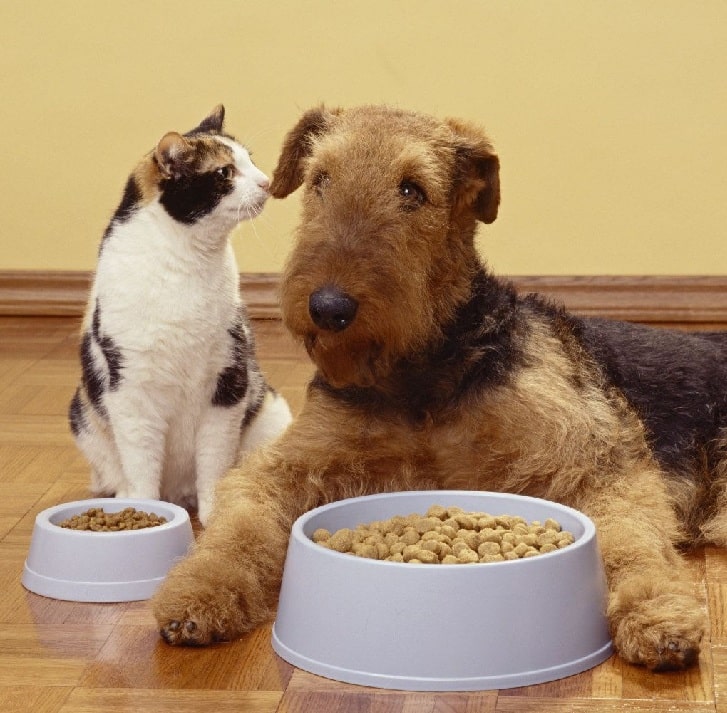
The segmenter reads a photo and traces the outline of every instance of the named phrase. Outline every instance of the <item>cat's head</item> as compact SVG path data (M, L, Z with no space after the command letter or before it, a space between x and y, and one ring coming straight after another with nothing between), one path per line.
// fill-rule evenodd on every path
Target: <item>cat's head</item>
M183 134L176 132L167 132L130 178L127 195L132 185L131 210L156 198L168 215L178 222L190 226L204 223L205 227L215 232L228 232L240 221L259 215L268 196L269 179L254 164L247 149L223 131L224 107L219 105L193 129Z

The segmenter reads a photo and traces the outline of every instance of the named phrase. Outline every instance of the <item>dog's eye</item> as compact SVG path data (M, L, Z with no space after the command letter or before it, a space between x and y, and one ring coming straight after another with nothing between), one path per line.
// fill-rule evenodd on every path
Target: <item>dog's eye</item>
M402 207L404 210L411 211L415 210L426 202L426 195L423 189L416 183L410 180L403 180L399 185L399 194L403 200Z
M313 176L312 185L315 191L320 195L322 195L324 191L330 183L330 178L329 174L324 171L320 171Z
M233 174L235 169L232 165L225 165L227 166L220 167L216 170L216 174L222 178L227 179L231 178Z

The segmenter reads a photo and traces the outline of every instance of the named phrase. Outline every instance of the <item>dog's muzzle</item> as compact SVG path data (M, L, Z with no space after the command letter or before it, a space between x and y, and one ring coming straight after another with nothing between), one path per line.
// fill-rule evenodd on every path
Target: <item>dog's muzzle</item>
M339 332L347 328L354 319L358 308L358 301L337 287L331 285L327 285L311 293L309 300L309 314L315 325L321 329L335 332Z

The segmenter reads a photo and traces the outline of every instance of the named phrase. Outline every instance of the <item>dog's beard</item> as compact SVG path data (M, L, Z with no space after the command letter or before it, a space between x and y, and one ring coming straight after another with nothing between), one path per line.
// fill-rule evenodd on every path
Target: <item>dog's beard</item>
M371 387L378 383L385 372L388 361L383 355L381 347L366 341L345 338L340 335L322 332L308 334L303 340L310 357L328 383L335 388L356 387Z

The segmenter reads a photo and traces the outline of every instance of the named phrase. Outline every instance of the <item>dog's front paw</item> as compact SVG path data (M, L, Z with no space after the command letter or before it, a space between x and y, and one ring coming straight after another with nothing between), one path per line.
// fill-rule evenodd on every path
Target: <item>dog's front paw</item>
M229 589L222 582L213 583L179 577L173 572L158 591L152 602L153 613L158 623L160 635L168 644L177 645L200 646L222 641L229 641L242 635L246 630L243 612L240 603L239 593Z
M182 645L197 646L206 645L212 643L216 640L215 635L208 630L205 631L198 626L197 622L191 619L174 619L160 621L160 626L159 633L166 643L173 645Z
M630 579L619 586L612 596L608 611L614 644L621 656L631 663L643 665L654 671L679 670L693 665L697 661L701 642L705 629L706 619L700 603L691 593L687 585L659 582L640 577Z

